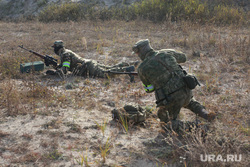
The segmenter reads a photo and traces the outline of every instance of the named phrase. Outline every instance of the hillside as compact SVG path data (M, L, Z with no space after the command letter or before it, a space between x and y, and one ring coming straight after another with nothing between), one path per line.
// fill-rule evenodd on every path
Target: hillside
M135 2L140 0L125 0L127 1L121 0L40 0L36 1L32 0L1 0L0 3L0 18L10 18L29 17L36 16L39 12L49 5L54 4L61 4L67 2L83 3L90 4L94 4L98 6L105 7L115 6L128 5Z
M87 4L91 6L89 7L95 6L95 8L108 8L116 6L117 7L121 7L130 6L130 5L135 3L136 2L140 2L143 0L35 0L37 1L31 0L0 0L0 19L14 19L27 18L31 19L38 15L41 11L50 5L54 4L59 5L60 5L67 2L67 3L71 2L76 3ZM213 7L219 4L226 5L234 7L243 9L245 11L249 11L250 9L250 1L246 0L230 0L218 1L197 0L193 1L189 1L192 3L200 2L208 4L209 7ZM168 2L172 2L174 1L170 1Z

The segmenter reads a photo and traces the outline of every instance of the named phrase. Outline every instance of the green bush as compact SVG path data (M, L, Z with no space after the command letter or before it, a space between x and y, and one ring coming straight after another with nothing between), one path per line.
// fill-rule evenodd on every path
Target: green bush
M71 20L73 21L77 21L81 20L86 19L86 14L91 13L92 8L89 8L89 6L83 4L77 3L64 3L60 5L54 4L52 4L45 8L39 15L39 20L45 22L56 21L63 22Z
M168 8L167 3L169 1L163 0L145 0L140 3L136 3L135 5L132 5L134 12L139 18L147 19L155 21L161 21L165 19L166 17L167 11L168 13Z
M214 15L212 19L215 23L220 24L236 24L240 23L244 21L244 16L243 11L236 8L231 7L222 5L219 5L214 8Z
M209 12L208 7L206 3L200 3L199 0L189 0L185 5L185 6L184 10L186 18L184 19L192 19L190 20L194 21L202 22L208 19L206 18L209 18Z
M179 0L143 0L143 1L135 3L129 6L123 5L120 7L117 6L108 8L106 7L102 7L97 4L72 3L66 3L59 5L53 4L44 9L39 15L39 20L45 22L56 21L61 22L70 21L68 20L77 21L86 19L93 20L99 19L106 20L115 19L128 21L138 19L145 19L150 20L156 22L160 22L168 19L172 21L187 20L202 23L209 22L221 24L230 24L247 23L247 17L246 13L239 7L233 7L231 0L225 1L217 1L214 3L207 3L203 1L199 0L185 0L187 1ZM231 6L227 5L227 1Z

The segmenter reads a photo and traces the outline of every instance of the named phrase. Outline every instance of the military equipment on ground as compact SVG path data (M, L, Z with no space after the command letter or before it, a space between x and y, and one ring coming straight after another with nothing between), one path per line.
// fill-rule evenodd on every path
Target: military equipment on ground
M20 69L21 73L25 73L24 72L28 73L32 70L37 71L43 71L44 69L44 63L41 61L34 61L36 62L32 62L20 64Z
M123 125L123 123L127 123L129 122L133 124L137 124L141 123L145 121L147 117L147 110L142 108L141 106L133 104L128 104L123 107L124 108L114 109L111 111L113 120L116 120L120 121Z
M36 52L35 51L24 48L23 45L21 45L17 46L25 50L30 52L31 53L32 53L41 58L44 59L44 62L46 66L52 65L54 67L58 66L57 65L57 59L54 58L50 56L46 55L45 56Z

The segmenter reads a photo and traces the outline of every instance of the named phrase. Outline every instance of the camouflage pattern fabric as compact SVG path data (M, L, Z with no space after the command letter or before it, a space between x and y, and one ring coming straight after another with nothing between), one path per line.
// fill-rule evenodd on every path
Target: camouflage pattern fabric
M155 92L156 100L160 96L164 96L164 100L157 102L157 107L159 107L158 113L158 117L161 122L167 122L171 120L176 120L179 113L182 107L185 107L189 109L193 112L197 114L205 107L202 105L193 98L192 92L186 85L183 80L183 76L185 76L182 70L177 63L183 63L186 61L186 57L184 53L176 51L172 49L165 49L158 51L151 51L146 54L145 58L138 68L138 74L140 78L144 85L153 85L154 89L150 92ZM160 91L162 95L160 95Z
M180 90L176 92L171 95L171 102L168 102L170 103L166 105L162 104L159 105L158 113L157 114L159 119L163 122L167 122L171 120L176 120L180 111L182 107L186 108L190 110L196 114L199 114L205 107L200 104L200 103L193 98L192 91L189 89L185 87Z
M63 68L64 67L63 64L64 62L68 62L69 66L69 71L76 73L78 75L92 77L99 77L103 78L106 77L106 73L104 73L105 71L110 70L115 71L122 72L126 71L126 66L127 68L129 64L127 63L123 63L117 64L113 66L109 66L98 63L96 60L86 59L83 58L78 55L72 51L64 48L61 48L58 55L60 56L61 62L60 66Z
M111 111L112 115L112 118L115 120L125 120L131 123L137 124L145 121L147 116L147 110L142 108L141 106L132 104L128 104L123 107L119 109L114 109Z
M138 73L140 78L144 85L153 85L155 90L165 87L164 88L166 92L167 90L166 94L168 94L174 91L179 88L184 86L185 83L181 79L184 75L181 68L179 67L178 63L181 63L186 61L186 55L180 52L175 52L179 54L174 54L174 51L165 49L166 50L154 51L150 52L146 54L146 58L143 61L139 66L138 69ZM168 66L169 70L164 66L155 58L157 56L159 60Z

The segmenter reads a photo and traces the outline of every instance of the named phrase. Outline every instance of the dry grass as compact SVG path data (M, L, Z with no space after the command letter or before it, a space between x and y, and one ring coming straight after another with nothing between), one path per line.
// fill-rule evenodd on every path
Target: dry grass
M135 165L143 162L150 166L174 163L180 165L179 156L186 156L187 166L247 166L249 157L249 67L250 61L249 57L250 49L249 28L236 26L218 27L211 25L200 25L187 22L177 23L166 22L157 24L146 21L134 21L130 22L114 21L97 22L86 21L82 22L51 23L29 22L22 23L0 22L0 71L0 110L0 144L0 166L15 165L28 165L35 164L39 166L81 165L90 166L108 166ZM155 49L172 48L186 52L189 60L182 66L188 71L196 74L202 85L194 91L195 98L204 104L208 110L216 112L218 116L217 120L210 125L212 130L208 135L204 144L199 133L187 133L184 137L168 136L161 139L155 136L160 135L158 121L154 118L146 123L145 127L131 128L126 136L111 120L111 110L115 107L121 107L128 102L132 102L145 106L154 106L154 100L153 94L145 94L138 78L135 83L130 83L127 76L114 77L107 79L87 79L76 77L70 77L63 82L59 78L47 77L43 73L19 74L19 64L40 59L22 50L16 47L21 44L42 54L47 54L56 57L50 46L55 40L62 39L67 47L85 58L95 59L104 64L111 65L115 63L124 61L131 62L139 59L131 54L131 48L137 40L148 38ZM233 163L221 162L200 163L199 155L204 153L211 154L243 154L242 162ZM188 114L183 111L182 115L183 119L189 119ZM29 146L23 147L14 143L23 143L27 145L28 140ZM72 84L74 89L66 89L67 84ZM159 142L153 143L148 142L153 138ZM20 151L10 150L12 146ZM82 155L82 150L88 152ZM112 141L112 148L109 142Z

